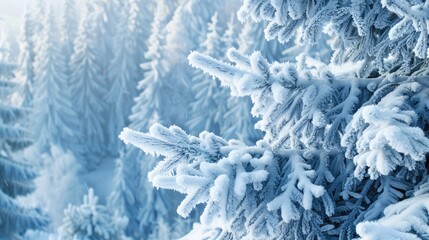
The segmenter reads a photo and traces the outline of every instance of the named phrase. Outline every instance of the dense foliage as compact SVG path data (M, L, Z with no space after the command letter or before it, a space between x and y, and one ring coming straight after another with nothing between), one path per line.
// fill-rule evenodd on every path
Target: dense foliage
M18 40L20 50L15 67L4 33L0 30L0 181L0 238L23 237L27 229L49 232L53 238L75 239L199 239L428 239L428 155L429 95L428 72L429 2L422 0L167 0L104 0L62 1L58 17L45 0L36 0L26 7ZM21 207L27 202L42 207L50 219L37 209ZM32 232L29 237L44 234ZM60 225L58 236L54 233Z
M155 124L147 134L125 130L120 137L147 152L166 156L148 176L154 186L178 191L187 194L178 209L178 213L186 217L197 204L206 203L200 220L205 229L221 229L215 239L283 239L324 238L331 236L342 239L355 237L356 225L361 238L380 239L384 236L382 228L391 228L390 237L413 239L427 236L425 206L418 203L426 196L414 186L426 185L427 173L425 166L426 156L429 150L429 140L425 133L428 117L427 61L428 43L426 3L418 1L353 1L349 2L327 1L244 1L238 15L240 20L268 21L268 25L265 29L265 37L286 43L295 35L301 44L317 44L324 29L331 39L332 59L317 61L307 54L300 54L294 62L269 62L259 51L248 55L231 48L227 54L230 64L199 53L191 53L189 60L192 65L221 80L222 84L229 87L233 96L250 96L253 103L252 114L260 118L255 127L264 132L264 138L253 147L234 141L229 141L205 132L198 137L190 137L177 127L167 129ZM358 64L359 68L334 72L332 66L352 63ZM394 222L398 218L411 220Z
M27 195L34 191L34 186L33 181L37 175L30 166L14 155L14 153L27 147L31 144L31 135L28 130L17 124L18 120L25 115L24 110L11 104L11 96L16 86L16 82L13 81L13 71L16 66L10 63L10 57L9 50L4 42L0 41L0 97L1 101L0 108L0 239L14 239L29 229L46 229L49 223L49 218L38 209L26 207L16 199L19 197Z

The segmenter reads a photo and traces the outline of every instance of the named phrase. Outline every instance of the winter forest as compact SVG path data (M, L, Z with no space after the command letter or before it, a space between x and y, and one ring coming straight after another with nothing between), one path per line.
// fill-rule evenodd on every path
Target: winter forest
M429 0L29 0L22 7L19 35L13 37L4 23L6 19L0 20L0 240L160 240L319 239L406 240L429 239ZM13 43L20 49L13 52Z

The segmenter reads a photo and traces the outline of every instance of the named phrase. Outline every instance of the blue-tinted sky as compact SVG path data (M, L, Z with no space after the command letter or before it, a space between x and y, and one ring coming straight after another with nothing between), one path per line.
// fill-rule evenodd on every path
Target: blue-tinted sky
M19 30L19 23L24 9L25 3L26 0L0 0L0 18L2 18L6 26L8 26L12 34L16 34Z
M16 44L14 44L17 34L18 36L20 25L21 19L24 12L25 6L27 0L0 0L0 18L2 18L5 25L9 28L11 40L13 44L14 49L16 52ZM45 0L50 2L54 5L54 9L58 9L59 3L60 5L61 0ZM31 5L35 1L28 0Z

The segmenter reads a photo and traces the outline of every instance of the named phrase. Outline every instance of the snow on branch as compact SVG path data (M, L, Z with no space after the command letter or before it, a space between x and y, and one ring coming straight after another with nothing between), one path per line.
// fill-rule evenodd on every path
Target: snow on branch
M231 65L194 52L189 57L190 63L218 78L238 96L251 96L253 103L252 113L262 119L255 126L265 132L265 139L275 149L309 147L322 147L327 150L334 149L346 149L346 158L353 158L356 165L355 175L360 178L364 177L365 170L368 166L371 178L376 179L380 174L387 175L398 166L404 166L409 170L415 169L416 162L423 161L425 155L429 150L429 142L419 124L419 116L425 116L426 108L422 106L426 87L420 78L407 78L391 76L370 82L351 77L348 84L338 78L324 68L313 69L306 66L303 57L298 58L297 64L285 63L268 63L257 51L250 56L242 55L232 48L227 55L236 65ZM405 107L414 104L420 106L415 108Z
M351 61L351 62L362 61L363 63L359 70L359 75L363 77L370 76L373 71L380 73L395 71L407 74L413 71L412 67L422 61L413 61L414 56L423 60L427 58L428 50L428 3L423 1L389 0L360 0L348 1L326 0L317 1L303 0L244 0L238 14L239 20L244 21L251 19L255 22L266 21L268 23L264 33L267 40L277 39L281 44L290 41L295 37L301 43L317 44L322 33L328 33L333 40L330 47L335 51L331 62L340 64Z
M402 201L386 208L384 212L385 216L376 221L363 222L357 225L357 232L361 237L362 240L400 239L413 240L426 239L429 235L429 227L428 223L429 219L428 215L429 207L429 194L425 194L417 196Z
M277 214L277 209L282 208L282 219L287 222L293 219L298 219L302 214L303 210L309 210L313 207L312 198L320 198L325 192L323 187L314 183L315 177L315 172L307 162L314 155L298 150L287 150L273 151L266 142L260 141L254 146L247 146L235 140L227 142L221 138L207 132L201 133L199 137L188 136L184 131L175 126L167 128L155 123L150 129L149 133L141 133L125 128L120 137L123 141L134 145L151 154L159 154L165 157L149 174L149 178L155 187L175 190L187 195L176 211L185 218L200 203L207 204L201 216L202 222L207 225L215 224L220 222L224 223L221 227L227 231L229 225L243 217L247 220L248 234L262 234L251 229L259 227L253 224L255 218L254 211L261 212L273 211L272 214L265 214L269 218L274 218L271 228L275 230L275 225L280 221ZM282 179L280 172L286 170L286 175ZM284 186L278 186L274 183L282 181ZM291 215L288 209L294 209L295 213ZM235 211L243 211L242 215L237 215Z
M326 69L321 69L317 73L306 67L304 58L300 58L298 64L286 63L269 63L258 51L249 56L244 55L231 48L227 54L230 61L234 62L235 66L214 59L195 52L189 56L190 64L205 71L221 80L223 84L231 88L233 94L240 96L250 96L254 105L252 109L252 114L262 119L255 126L266 133L265 139L273 145L274 149L291 146L295 147L301 145L310 146L315 139L320 139L323 143L322 136L328 122L327 109L332 105L336 92L331 83L335 77ZM353 108L353 101L357 101L355 97L347 99L347 103L342 106L345 108ZM339 81L338 86L344 86L343 81ZM344 110L343 114L352 112L349 110ZM356 95L355 91L350 93Z
M295 201L301 203L305 210L311 210L313 197L321 197L325 192L323 187L314 184L309 180L315 176L315 171L311 170L311 166L305 163L305 160L299 155L295 155L290 158L290 173L288 177L288 182L282 187L283 193L268 204L268 209L271 210L281 209L282 217L286 223L290 222L292 220L298 220L300 216L299 210L297 209L293 200L289 196L295 196ZM301 194L300 189L304 190Z
M66 240L79 239L95 239L106 240L110 239L125 240L130 240L130 238L126 237L124 233L124 230L128 222L128 218L120 216L117 212L113 213L110 209L98 203L98 197L94 195L94 190L90 187L88 194L84 196L83 204L79 206L74 206L70 204L64 213L64 223L60 228L60 232L62 239Z
M403 84L388 94L377 104L364 106L355 114L342 139L342 146L346 148L348 153L348 157L353 157L354 161L357 166L355 170L355 176L359 178L363 178L367 166L370 177L375 179L382 175L387 175L398 166L403 166L411 171L416 169L416 163L426 160L425 154L429 152L429 140L421 128L416 127L418 116L416 112L411 108L407 108L407 102L408 98L423 89L419 83L414 82Z
M389 34L389 38L393 40L400 38L409 33L412 27L418 35L417 41L413 50L417 57L424 59L426 58L429 52L428 44L429 28L429 5L427 1L418 3L416 0L414 4L409 1L401 0L381 0L382 5L392 12L403 18L398 22L390 29Z

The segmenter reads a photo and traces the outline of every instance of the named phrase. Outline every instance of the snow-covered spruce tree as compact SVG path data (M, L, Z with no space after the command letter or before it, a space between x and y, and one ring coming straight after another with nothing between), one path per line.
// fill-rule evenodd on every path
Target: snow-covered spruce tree
M84 201L82 205L78 206L69 205L65 212L64 222L60 229L60 235L62 240L132 240L125 235L124 231L128 221L126 217L122 217L116 212L114 213L104 206L98 204L98 197L94 195L93 189L89 189L88 195L84 196Z
M172 194L164 191L155 191L147 180L147 174L155 165L157 161L154 157L146 155L141 151L128 145L124 152L120 157L117 162L114 184L114 188L109 201L112 208L118 209L121 215L128 217L129 221L126 231L128 235L137 239L161 239L159 235L174 234L168 230L172 223L170 220L175 215L173 203L169 206L165 205L172 200ZM177 91L167 81L167 69L165 60L166 56L165 45L165 33L164 29L166 24L171 18L175 3L170 1L157 1L155 15L152 24L151 36L148 41L148 50L145 54L145 61L141 66L144 71L144 76L138 85L139 96L135 98L135 101L130 118L132 128L143 131L148 129L151 124L159 121L171 124L171 118L168 106L172 106L172 92ZM169 225L167 228L159 227L160 223Z
M37 54L37 52L42 43L41 42L42 33L43 29L43 24L46 8L46 1L44 0L34 0L36 1L32 1L31 16L32 23L31 21L32 29L32 39L31 39L33 43L35 54Z
M96 55L95 58L101 69L101 73L103 78L105 82L108 82L108 76L109 62L113 55L113 41L115 33L118 25L117 25L122 6L123 1L113 0L96 0L92 1L88 1L89 8L89 12L88 17L91 24L92 29L94 36L94 40L97 44L94 47Z
M0 183L0 239L14 239L29 229L41 229L46 227L49 223L48 218L37 209L26 208L16 201L16 197L26 195L30 193L34 190L33 180L36 176L31 167L17 160L12 156L14 151L21 150L30 144L28 131L16 125L16 121L24 115L23 111L8 104L9 97L14 88L14 84L3 79L4 76L10 76L15 66L6 62L0 62L0 91L1 95L0 114Z
M238 30L236 17L235 13L231 13L229 20L226 24L226 28L221 38L221 49L223 49L236 48L238 44L237 42L238 34Z
M140 63L138 63L135 49L138 45L136 19L138 13L130 14L132 7L136 8L134 1L124 2L122 7L118 25L118 29L115 36L113 46L115 50L113 59L110 64L109 73L109 78L112 84L109 91L105 97L107 103L110 107L108 118L108 129L109 149L119 152L120 143L117 137L123 127L127 126L129 122L128 118L131 113L131 109L133 104L133 100L136 95L136 86L140 77L139 67Z
M73 108L71 93L68 82L67 69L65 59L60 45L58 45L58 33L55 25L52 10L48 6L43 24L43 29L40 40L41 44L36 57L34 65L34 69L36 74L34 84L34 95L32 111L32 130L35 136L36 143L41 153L49 152L51 145L55 145L65 150L69 149L78 154L81 152L77 143L80 134L78 130L79 126L78 118Z
M153 20L155 9L156 1L150 0L130 0L130 21L135 21L134 25L135 25L136 42L137 42L135 51L136 53L136 60L139 64L145 61L144 54L147 50L148 46L148 42L147 41L151 33L151 23ZM143 69L139 68L141 77L143 74Z
M18 38L19 50L20 52L18 57L18 61L17 78L20 82L20 87L19 92L17 97L20 105L24 108L28 108L30 106L32 99L32 86L34 82L34 74L33 65L35 56L35 52L33 41L33 31L32 20L29 7L27 2L23 16L21 28L20 33Z
M384 0L354 1L296 1L292 0L260 1L245 0L239 13L240 19L250 18L256 21L268 21L265 37L285 42L295 35L301 43L317 43L325 27L334 39L331 47L335 50L330 65L350 63L359 66L358 71L354 68L337 70L321 63L314 64L301 54L295 62L271 63L258 52L247 55L233 49L229 50L227 56L231 63L226 63L198 53L192 53L189 58L191 64L218 78L231 89L233 95L251 97L253 105L252 113L261 119L255 126L264 132L264 138L254 146L248 146L236 141L228 142L210 133L204 132L198 137L191 137L178 127L166 128L156 124L145 134L126 129L121 135L122 139L148 152L166 156L149 175L154 186L178 191L187 195L177 210L184 217L198 204L206 203L201 217L202 229L222 230L208 239L324 239L328 238L351 239L357 237L357 232L364 239L380 239L384 236L403 239L425 239L428 235L427 191L428 173L425 164L429 146L427 135L428 113L428 31L428 3L421 1Z
M66 75L68 79L67 82L70 82L71 73L70 64L71 57L73 53L74 45L74 40L75 40L78 28L78 20L75 1L71 0L62 0L61 6L60 25L60 38L62 46L62 53L64 57L66 65Z
M139 172L140 168L140 164L136 161L125 157L123 152L120 152L120 157L116 160L115 173L113 180L113 189L109 197L108 207L112 209L116 209L121 215L127 217L129 220L125 230L128 236L136 238L135 237L139 235L138 228L139 224L138 223L139 202L137 198L138 194L136 193L136 189L139 189L140 176ZM140 189L140 191L144 191L146 189Z
M103 89L105 96L110 91L112 86L118 86L113 82L118 79L112 79L110 69L112 60L115 56L116 49L114 47L115 36L118 29L119 16L122 11L123 6L126 1L114 0L96 0L94 1L89 1L90 9L89 17L92 30L94 44L93 46L95 63L99 66L99 74L105 89ZM105 146L103 154L110 156L117 156L117 148L110 148L110 144L108 144L108 139L112 139L117 136L109 125L111 110L105 109L101 116L105 119L105 120L102 130L106 140ZM117 89L112 90L117 92ZM101 101L105 100L103 97ZM117 119L112 120L116 121Z
M5 64L11 62L11 49L9 35L9 30L4 24L1 18L0 21L0 62L4 63ZM6 80L10 79L14 77L14 75L13 71L8 70L10 71L5 70L2 75L2 79L6 79Z
M80 135L79 142L86 157L85 165L89 168L95 167L101 161L99 156L105 153L105 136L104 127L106 121L102 114L106 111L107 105L104 100L105 95L107 90L107 86L100 69L101 67L96 60L96 54L98 54L96 50L97 43L95 33L93 30L93 24L89 15L90 8L89 3L85 2L82 5L80 22L78 31L74 46L74 52L71 58L71 66L72 70L71 85L72 96L74 97L74 109L76 109L80 122Z
M216 134L220 134L220 127L224 119L225 112L227 111L226 104L229 95L225 88L221 87L219 82L213 81L212 77L205 74L200 70L196 70L192 80L192 88L195 98L193 102L191 103L190 116L188 123L188 128L192 130L192 132L197 133L205 130L213 132ZM208 30L206 36L201 44L201 51L205 54L217 58L223 55L221 47L222 41L220 32L221 28L218 22L218 13L216 12L212 17L207 28Z

